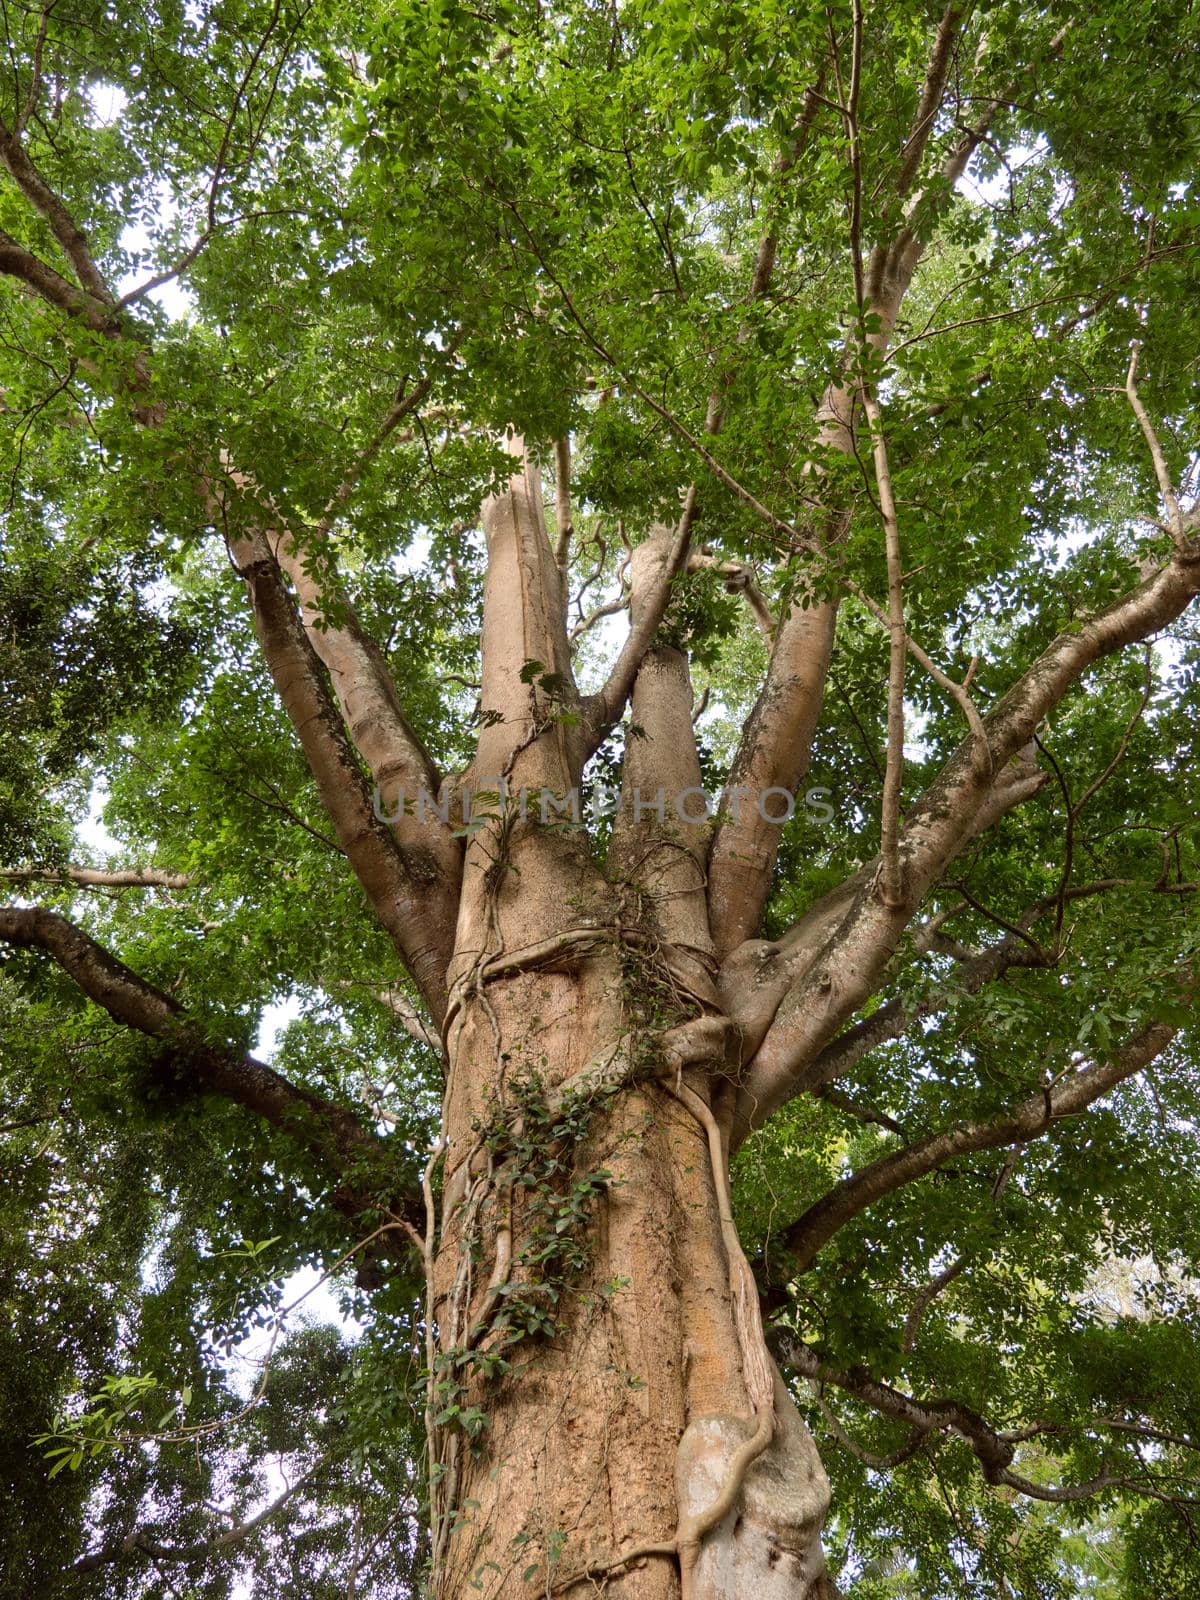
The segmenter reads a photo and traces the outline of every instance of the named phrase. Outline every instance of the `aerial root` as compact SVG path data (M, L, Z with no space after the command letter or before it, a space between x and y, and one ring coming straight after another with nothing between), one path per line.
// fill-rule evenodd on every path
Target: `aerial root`
M672 1541L642 1543L607 1562L587 1568L553 1586L550 1593L559 1593L582 1582L606 1580L635 1562L658 1555L679 1560L682 1600L691 1600L694 1570L703 1538L727 1517L741 1493L748 1468L771 1444L775 1429L773 1372L762 1329L756 1285L734 1225L721 1133L709 1105L691 1089L680 1081L661 1085L690 1112L705 1130L729 1268L729 1288L746 1385L754 1408L755 1430L732 1455L718 1496L697 1512L681 1514Z

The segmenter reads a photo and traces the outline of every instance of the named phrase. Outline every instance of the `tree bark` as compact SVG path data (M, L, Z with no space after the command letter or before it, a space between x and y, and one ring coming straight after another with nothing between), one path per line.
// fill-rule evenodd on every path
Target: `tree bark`
M611 1595L649 1600L820 1594L824 1571L819 1538L829 1489L814 1447L779 1379L769 1395L765 1438L755 1394L754 1362L766 1362L757 1316L747 1317L720 1212L728 1197L700 1119L675 1093L701 1095L723 1063L724 1019L672 994L672 972L634 928L554 972L533 970L500 977L476 994L452 1055L447 1132L451 1154L432 1284L441 1363L432 1414L477 1406L487 1420L473 1442L451 1417L434 1429L436 1593L448 1599L473 1590L489 1597L588 1593L603 1578ZM704 1515L729 1505L710 1530Z

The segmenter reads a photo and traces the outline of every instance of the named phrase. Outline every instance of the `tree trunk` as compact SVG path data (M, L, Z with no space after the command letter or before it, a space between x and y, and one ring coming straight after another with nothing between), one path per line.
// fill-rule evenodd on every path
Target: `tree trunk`
M648 651L633 684L633 716L643 730L626 759L622 800L603 867L580 829L548 809L547 798L577 793L591 728L571 681L559 571L545 533L540 482L518 439L509 441L520 470L483 508L489 555L482 642L484 724L469 784L457 796L471 818L443 1030L447 1052L441 1228L430 1268L429 1324L438 1342L429 1410L435 1595L440 1599L595 1592L652 1600L811 1595L823 1581L819 1534L829 1495L822 1467L764 1348L756 1291L729 1215L727 1138L709 1109L713 1092L733 1071L736 1038L718 999L704 884L707 828L639 806L639 794L678 793L700 783L692 727L686 658L666 646ZM670 532L662 530L634 555L632 622L653 618Z
M610 1594L647 1600L816 1595L823 1581L819 1534L829 1490L812 1442L772 1368L765 1439L745 1365L767 1362L757 1318L733 1302L739 1264L731 1261L707 1131L686 1096L706 1096L725 1027L711 1012L703 1016L643 927L615 948L594 905L573 927L592 927L596 950L508 976L481 973L452 1028L442 1235L434 1270L433 1310L440 1336L435 1454L435 1593L440 1597L587 1593L605 1576ZM497 922L522 903L525 884L497 891ZM706 1519L723 1495L730 1508L710 1531Z

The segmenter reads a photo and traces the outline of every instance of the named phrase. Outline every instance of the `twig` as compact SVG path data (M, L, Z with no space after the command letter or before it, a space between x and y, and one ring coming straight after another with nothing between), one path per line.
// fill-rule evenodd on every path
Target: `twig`
M820 1385L814 1385L814 1398L832 1437L860 1462L875 1470L883 1470L893 1468L917 1453L928 1441L928 1430L913 1429L907 1441L896 1450L885 1455L875 1453L858 1444L844 1427L825 1399Z
M930 1305L966 1268L968 1256L962 1254L927 1283L916 1296L905 1321L900 1348L906 1354L912 1350L923 1318Z
M327 533L338 515L345 507L367 468L402 420L416 410L432 389L435 380L433 374L428 374L406 393L401 389L373 436L364 447L324 508L318 521L317 530L319 536ZM452 356L464 336L461 332L449 343L445 354Z
M887 749L881 809L881 851L880 890L885 904L898 907L903 897L902 871L899 854L900 806L904 756L904 675L908 641L904 614L901 557L898 523L879 405L864 374L862 385L862 402L872 437L875 477L884 525L888 584L888 622L890 642L887 715Z
M42 61L49 20L58 0L48 0L40 15L38 32L34 47L30 85L23 105L14 123L14 137L19 139L34 111L40 91L42 76Z
M617 614L629 608L630 601L627 595L600 604L573 626L568 636L568 644L573 645L599 621L608 616Z
M1072 809L1072 817L1077 818L1087 803L1111 777L1126 756L1132 736L1145 711L1153 693L1153 660L1151 646L1147 643L1144 650L1146 674L1144 688L1137 707L1124 731L1115 755L1102 772L1084 792Z
M1160 493L1167 511L1171 536L1178 550L1186 552L1188 544L1183 515L1158 436L1137 391L1136 380L1141 344L1140 340L1133 340L1125 384L1125 392L1150 452Z

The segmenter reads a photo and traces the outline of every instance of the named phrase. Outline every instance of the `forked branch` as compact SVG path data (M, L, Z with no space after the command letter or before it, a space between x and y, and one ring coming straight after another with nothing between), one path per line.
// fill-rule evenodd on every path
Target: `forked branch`
M974 834L994 800L1020 791L1007 783L1007 766L1027 744L1041 722L1094 662L1135 642L1141 642L1181 615L1200 592L1200 559L1181 553L1153 572L1144 582L1076 627L1059 635L984 720L984 741L973 736L962 744L918 803L911 808L899 842L906 868L904 904L891 908L875 897L861 895L848 909L823 951L807 965L791 991L782 999L774 1021L745 1078L739 1099L747 1125L758 1126L771 1111L805 1086L807 1071L822 1049L873 992L916 906Z

